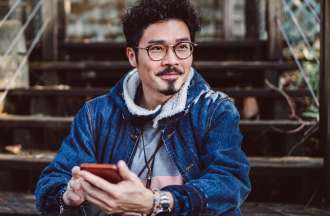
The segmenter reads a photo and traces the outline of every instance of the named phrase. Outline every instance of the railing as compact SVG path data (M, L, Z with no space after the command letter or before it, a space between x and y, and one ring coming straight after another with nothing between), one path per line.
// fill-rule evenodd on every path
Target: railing
M288 155L291 155L296 148L302 144L313 135L320 131L319 120L320 122L319 113L319 109L320 105L319 100L319 95L317 91L319 89L312 85L310 77L304 63L307 62L314 65L317 71L314 75L319 77L320 71L320 51L315 50L313 43L318 40L320 40L320 31L321 25L320 16L320 5L318 1L314 0L282 0L283 18L276 20L279 29L287 45L293 59L298 67L301 76L312 97L313 104L309 107L313 107L317 117L313 116L317 122L304 132L303 137L295 144L291 148ZM310 205L316 194L319 189L316 188L306 206ZM299 56L297 52L297 47L299 47L302 56ZM328 183L325 183L326 188L329 188Z
M5 83L4 90L0 96L0 106L3 104L8 92L12 87L19 74L22 73L22 70L28 59L32 51L40 40L42 36L50 22L51 17L46 17L43 21L42 26L38 30L34 37L31 40L30 46L27 51L24 55L13 75L9 78L7 82ZM27 18L25 22L22 26L9 45L7 49L4 53L3 59L4 58L15 55L14 50L15 46L18 44L20 39L25 33L32 21L38 14L41 10L46 1L52 1L50 0L39 0L34 7L32 11ZM23 4L22 0L17 0L10 8L8 12L0 22L0 29L9 18L21 4ZM3 71L6 71L9 67L9 60L4 62L0 62L2 64Z
M314 42L316 38L320 33L320 5L314 0L282 0L283 7L284 11L284 20L277 20L278 25L283 37L287 44L291 54L293 58L299 69L301 75L306 84L308 89L311 93L314 104L319 108L319 100L316 93L311 84L310 79L307 74L306 70L303 65L304 60L300 58L295 51L295 46L302 45L307 52L304 53L305 59L309 59L310 61L314 61L317 67L320 68L320 60L319 53L316 52L311 43L313 40Z
M320 68L320 54L314 48L312 44L320 36L320 5L314 0L278 0L281 4L281 16L274 16L272 21L276 24L272 26L277 28L281 35L281 40L284 39L291 54L292 58L298 67L301 76L311 96L312 104L309 108L313 111L303 113L312 113L312 117L316 120L314 125L310 126L310 128L304 132L303 138L291 147L287 155L291 155L297 147L301 145L319 130L319 101L317 91L319 89L312 85L310 75L305 67L305 63L308 62L314 65L318 69L314 75L318 77ZM295 133L300 132L304 125L304 122L301 116L296 114L296 112L293 100L289 97L281 87L281 83L279 83L279 87L277 87L266 79L265 84L270 88L282 94L288 103L290 111L290 118L294 118L302 124L297 128L290 131L281 131L287 133ZM304 52L301 52L303 56L298 56L297 51L297 47L303 48ZM268 3L276 3L269 0ZM276 41L272 47L276 47Z

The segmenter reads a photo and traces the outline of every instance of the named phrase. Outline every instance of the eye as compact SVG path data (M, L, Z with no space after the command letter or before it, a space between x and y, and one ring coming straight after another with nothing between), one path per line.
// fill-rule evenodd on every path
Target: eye
M165 49L165 47L161 45L153 45L149 47L149 51L154 53L163 52Z
M179 43L178 45L177 43L176 50L181 51L186 51L190 49L190 44L188 43Z

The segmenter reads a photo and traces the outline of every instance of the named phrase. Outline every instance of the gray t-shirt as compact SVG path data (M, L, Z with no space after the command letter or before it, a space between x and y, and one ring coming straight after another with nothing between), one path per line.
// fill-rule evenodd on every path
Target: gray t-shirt
M152 175L151 188L155 189L155 188L159 189L168 185L174 185L182 184L182 178L173 160L169 155L166 150L165 146L161 144L161 146L157 152L155 156ZM142 136L139 141L132 163L131 170L138 175L145 165L145 157L143 147L143 141L144 143L147 162L156 150L158 145L162 142L161 137L161 131L157 128L152 128L152 122L148 122L144 127ZM139 177L146 183L147 168Z

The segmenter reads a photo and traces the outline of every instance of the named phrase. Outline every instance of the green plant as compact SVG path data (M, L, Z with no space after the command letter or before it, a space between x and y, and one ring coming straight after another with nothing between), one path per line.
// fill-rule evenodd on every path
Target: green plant
M308 78L313 90L318 98L319 98L319 80L320 68L318 64L313 62L307 61L303 63L304 69ZM306 118L310 118L319 121L319 109L314 103L310 103L307 108L305 112L302 113L302 116Z

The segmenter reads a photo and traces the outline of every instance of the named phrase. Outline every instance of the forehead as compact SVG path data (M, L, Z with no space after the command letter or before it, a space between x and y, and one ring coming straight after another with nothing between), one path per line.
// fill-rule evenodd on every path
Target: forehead
M163 41L166 43L174 43L178 40L180 40L185 39L190 40L190 33L188 27L183 21L174 19L170 19L170 20L158 22L150 25L145 29L141 38L140 43L141 44L147 44L152 42L153 41Z

